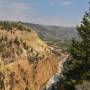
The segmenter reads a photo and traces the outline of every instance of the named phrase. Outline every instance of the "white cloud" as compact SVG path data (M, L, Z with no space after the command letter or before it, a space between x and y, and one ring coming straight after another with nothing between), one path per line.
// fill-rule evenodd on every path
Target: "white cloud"
M66 6L71 4L71 0L48 0L51 1L49 2L53 4L57 4L61 5Z
M19 2L16 2L11 5L13 7L11 8L22 10L31 9L31 4Z
M65 5L70 5L72 3L69 1L63 1L65 2L61 2L61 5L67 6Z
M17 0L15 1L11 3L12 2L6 2L8 3L4 2L2 4L0 0L0 9L6 9L4 8L9 9L7 8L12 9L22 9L22 10L26 9L30 9L31 8L31 4L30 3L18 2L16 2L20 0ZM11 1L13 0L8 0Z
M30 3L25 3L20 1L20 0L8 0L6 1L6 0L0 0L0 20L14 20L15 21L15 20L18 20L19 21L19 20L22 20L23 21L25 18L26 13L29 9L31 9L31 4ZM8 1L8 2L7 2Z

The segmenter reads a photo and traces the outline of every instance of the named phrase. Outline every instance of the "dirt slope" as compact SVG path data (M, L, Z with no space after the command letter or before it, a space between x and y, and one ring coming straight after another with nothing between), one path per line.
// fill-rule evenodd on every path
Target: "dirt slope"
M40 90L40 89L50 78L57 70L58 65L58 61L57 56L52 53L49 49L47 45L40 39L34 30L28 31L23 31L14 27L12 30L9 31L3 30L1 27L0 32L0 66L0 88L7 90Z

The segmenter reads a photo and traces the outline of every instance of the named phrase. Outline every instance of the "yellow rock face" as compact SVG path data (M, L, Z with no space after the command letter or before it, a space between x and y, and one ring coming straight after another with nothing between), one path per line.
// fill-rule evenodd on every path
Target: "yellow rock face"
M22 52L21 54L17 56L15 52L20 48L17 49L17 48L14 44L11 49L7 50L9 51L12 50L13 47L14 57L15 55L15 60L13 62L6 64L5 65L5 61L4 58L1 58L0 61L1 64L0 65L1 69L0 67L0 72L2 73L4 77L3 76L4 86L5 90L10 90L10 87L13 90L25 90L26 87L30 89L31 90L40 90L40 88L42 88L50 78L57 70L58 62L57 56L56 56L49 50L47 45L40 39L39 38L37 34L32 30L31 32L18 30L16 29L15 29L11 32L13 33L9 32L8 32L4 30L0 30L0 37L8 35L7 36L8 40L15 39L15 37L18 37L18 39L22 39L23 42L26 42L26 45L32 47L33 49L33 54L37 53L36 52L36 50L39 54L40 55L44 55L44 57L37 59L37 61L33 63L32 63L28 61L27 50L26 50L22 48ZM8 60L12 58L7 58ZM32 54L32 52L28 53L31 54ZM0 79L1 81L1 77Z

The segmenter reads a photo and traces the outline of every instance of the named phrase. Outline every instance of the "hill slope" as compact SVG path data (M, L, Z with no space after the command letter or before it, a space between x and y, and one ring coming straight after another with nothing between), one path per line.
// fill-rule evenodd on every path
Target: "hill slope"
M45 41L50 45L53 45L54 44L62 48L66 48L68 44L69 44L71 39L74 38L78 38L78 37L77 33L76 28L72 27L67 27L53 26L48 26L36 24L28 23L23 23L26 25L32 28L38 33L39 37Z
M52 53L53 52L49 49L47 44L46 44L40 39L39 38L37 34L33 29L26 26L19 22L18 23L14 22L9 22L3 21L5 22L0 22L0 89L11 90L40 90L40 89L51 77L57 70L58 64L58 60L56 55Z

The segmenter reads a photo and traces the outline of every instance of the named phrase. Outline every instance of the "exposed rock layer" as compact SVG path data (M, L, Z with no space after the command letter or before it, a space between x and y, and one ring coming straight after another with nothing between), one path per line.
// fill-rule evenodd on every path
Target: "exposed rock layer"
M48 47L43 41L39 39L37 34L32 30L30 31L32 32L27 31L23 31L19 30L16 28L15 27L12 31L0 30L0 39L1 37L0 45L3 46L3 50L0 51L0 70L0 81L4 82L3 83L3 88L5 88L5 90L28 90L25 88L29 88L31 90L40 90L40 89L50 78L57 70L58 62L57 56L52 53L48 48ZM17 40L18 37L18 42Z

